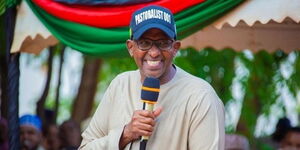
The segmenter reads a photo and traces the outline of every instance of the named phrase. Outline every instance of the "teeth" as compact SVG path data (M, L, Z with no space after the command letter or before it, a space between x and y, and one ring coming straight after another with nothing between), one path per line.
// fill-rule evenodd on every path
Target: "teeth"
M157 66L158 65L160 61L147 61L148 65L151 66Z

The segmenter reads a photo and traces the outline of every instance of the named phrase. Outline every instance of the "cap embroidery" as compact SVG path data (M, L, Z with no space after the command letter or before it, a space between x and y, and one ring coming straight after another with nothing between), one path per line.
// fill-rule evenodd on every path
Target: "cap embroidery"
M155 9L152 9L145 11L135 15L135 24L138 25L140 23L149 19L154 19L152 18L159 19L160 19L169 23L171 23L171 15L169 13L161 11L162 10Z

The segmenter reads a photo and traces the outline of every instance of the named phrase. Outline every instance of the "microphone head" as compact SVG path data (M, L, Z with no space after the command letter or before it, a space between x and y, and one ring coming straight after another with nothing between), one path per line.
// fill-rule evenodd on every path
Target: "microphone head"
M160 81L158 79L150 77L146 77L143 84L141 94L141 100L145 102L154 102L154 104L157 100L159 95L160 85Z

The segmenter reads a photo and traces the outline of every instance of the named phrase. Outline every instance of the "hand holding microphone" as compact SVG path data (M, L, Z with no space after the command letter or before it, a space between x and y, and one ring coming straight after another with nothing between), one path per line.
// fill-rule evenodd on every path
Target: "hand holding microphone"
M152 133L154 129L155 123L155 118L161 113L162 109L163 108L157 108L157 109L153 111L154 104L155 104L158 98L159 94L159 80L154 78L146 78L144 81L141 93L141 100L143 103L143 110L138 110L134 111L131 121L125 126L122 137L126 142L125 143L135 140L139 139L142 135L142 140L147 140L148 138Z
M151 112L153 112L154 108L154 105L157 101L159 95L160 89L160 83L158 79L149 77L146 77L143 84L141 92L141 100L143 103L143 110L147 110ZM144 135L141 140L148 140L149 136L150 135ZM153 119L155 119L154 117Z

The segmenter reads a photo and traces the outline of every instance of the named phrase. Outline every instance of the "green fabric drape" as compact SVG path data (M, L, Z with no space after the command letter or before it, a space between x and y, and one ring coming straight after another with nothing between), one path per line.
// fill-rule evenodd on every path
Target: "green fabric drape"
M5 11L6 6L5 5L5 1L4 0L0 0L0 15L2 15Z
M178 32L179 39L182 39L196 32L212 23L216 20L221 17L234 8L243 2L245 0L207 0L205 2L183 11L177 14L175 14L175 18Z
M16 5L21 1L19 0L0 0L0 16L4 13L6 9Z
M47 13L43 10L35 5L31 0L25 0L29 5L35 14L56 38L66 45L74 49L90 55L104 57L128 56L126 47L125 43L129 36L129 27L103 29L105 28L98 28L67 21L57 18ZM182 39L204 27L208 25L218 18L222 16L227 12L232 9L239 4L245 0L207 0L207 1L187 9L179 13L175 14L175 18L177 26L178 38Z

